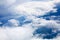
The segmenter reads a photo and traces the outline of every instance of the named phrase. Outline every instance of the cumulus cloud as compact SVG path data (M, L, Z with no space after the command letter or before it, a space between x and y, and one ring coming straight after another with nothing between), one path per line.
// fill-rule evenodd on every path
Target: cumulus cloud
M7 20L9 21L2 26L8 26L12 27L13 26L17 27L19 25L19 21L18 21L14 19L10 19L12 20Z
M24 0L10 0L8 1L8 0L6 0L6 2L3 0L4 1L4 3L0 3L1 5L5 5L5 4L10 7L5 10L8 10L6 11L7 12L7 11L11 13L7 13L7 14L5 13L7 16L4 17L4 18L1 19L4 21L5 18L7 21L4 25L2 22L0 24L2 23L3 25L2 27L0 27L0 40L48 40L47 36L50 36L50 37L53 36L53 38L51 39L56 40L59 39L60 27L59 26L60 26L60 24L56 22L55 20L46 20L46 19L43 19L43 17L42 18L37 18L37 16L43 16L43 15L49 14L48 12L53 11L53 12L57 12L57 8L53 8L56 7L55 3L58 3L59 2L59 0L56 1L56 0L55 1L49 1L47 2L47 1L33 1L33 0L31 1L31 0L28 0L28 1L30 1L30 2L26 2L27 0L25 1ZM40 33L37 33L36 30L38 30ZM43 37L46 37L47 39L43 39ZM50 32L48 32L49 30L51 31L51 33ZM47 34L43 33L46 32ZM23 2L22 4L20 2ZM13 16L10 16L10 14ZM43 30L43 28L46 28ZM52 28L52 30L49 29ZM41 31L42 31L42 34L41 34ZM34 35L35 32L36 34ZM4 15L4 12L3 15ZM21 26L22 23L22 26ZM14 4L12 5L12 4ZM44 27L42 28L42 27ZM18 3L17 3L18 2ZM10 5L11 5L11 6ZM3 9L4 10L4 9ZM7 14L8 14L8 15ZM38 29L39 29L39 30ZM48 31L47 31L48 30ZM56 35L55 35L56 34ZM55 36L55 37L54 37Z
M51 30L56 33L58 33L56 32L60 30L60 29L59 26L60 25L56 25L58 24L54 21L52 20L49 21L44 19L37 19L37 18L33 20L32 23L28 24L24 24L23 26L19 26L16 24L20 24L18 22L20 21L15 19L11 19L7 22L9 23L13 26L11 27L10 25L6 24L5 23L4 27L0 28L1 35L0 40L43 40L41 36L40 38L37 36L40 36L36 34L36 36L32 34L36 31L36 29L43 27L52 28L59 28L59 29L55 30L57 29L53 30L55 29ZM56 36L58 37L60 35ZM59 38L55 38L57 39ZM5 25L6 25L6 26L5 27ZM41 29L40 28L40 30L41 30ZM43 31L42 30L42 32L43 32ZM42 34L41 33L41 35L42 35ZM47 40L48 40L48 39L47 38Z
M44 15L48 12L53 11L55 12L57 10L53 8L56 6L51 2L39 2L33 1L35 2L29 2L19 5L12 7L12 10L14 10L14 12L19 14L22 15L20 14L27 15L33 15L38 16L41 15L39 16Z
M14 28L0 28L0 40L28 40L32 37L32 33L33 29L26 27L18 27Z

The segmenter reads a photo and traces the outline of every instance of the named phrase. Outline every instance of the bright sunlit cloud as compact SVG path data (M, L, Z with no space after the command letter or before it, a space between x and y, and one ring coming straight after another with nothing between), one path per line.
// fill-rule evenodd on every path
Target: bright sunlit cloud
M49 38L50 36L51 38L51 40L59 40L60 38L60 26L59 28L60 24L58 20L56 20L52 19L58 17L56 16L51 16L49 17L48 13L49 15L50 13L48 12L52 12L53 15L55 13L59 11L57 10L59 9L55 8L57 3L59 3L60 1L60 0L55 1L57 0L0 0L0 26L1 24L0 29L0 40L48 40ZM48 15L49 19L50 17L50 20L46 20L43 16L45 15ZM42 17L38 18L38 16L42 16ZM42 39L45 37L46 37L46 39ZM47 29L42 29L45 28ZM35 35L33 34L36 33ZM48 35L49 37L47 37ZM49 29L50 28L52 29ZM37 30L39 31L36 31ZM45 34L46 33L48 34Z

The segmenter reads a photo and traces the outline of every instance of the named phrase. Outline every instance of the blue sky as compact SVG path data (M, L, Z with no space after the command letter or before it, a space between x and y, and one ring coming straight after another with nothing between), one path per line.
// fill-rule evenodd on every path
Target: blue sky
M60 38L60 26L59 28L60 24L60 0L5 0L7 1L3 0L0 0L0 40L46 40L44 39L50 40L48 39L55 40L59 40Z

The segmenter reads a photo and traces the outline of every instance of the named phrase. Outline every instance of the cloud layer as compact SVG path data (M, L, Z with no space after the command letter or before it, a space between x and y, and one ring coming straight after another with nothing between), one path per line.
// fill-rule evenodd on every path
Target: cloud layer
M59 40L60 36L60 26L59 28L60 24L58 20L57 21L52 18L54 17L55 19L55 16L51 16L50 19L51 20L45 20L47 19L42 16L50 14L49 12L52 12L52 14L57 12L57 10L59 9L55 8L57 3L59 3L60 1L58 0L57 1L55 0L56 1L51 0L47 1L49 0L42 0L44 1L40 0L39 1L33 0L25 0L27 1L21 0L11 0L7 1L9 0L3 1L5 0L1 1L3 3L0 3L0 10L1 8L0 13L0 20L1 18L0 23L0 40L46 40L50 39L53 40L51 39L55 40ZM39 18L37 17L40 16Z

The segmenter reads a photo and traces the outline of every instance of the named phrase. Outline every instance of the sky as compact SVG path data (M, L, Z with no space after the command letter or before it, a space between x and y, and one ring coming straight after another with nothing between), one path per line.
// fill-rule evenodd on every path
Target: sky
M60 0L0 0L0 40L60 40Z

